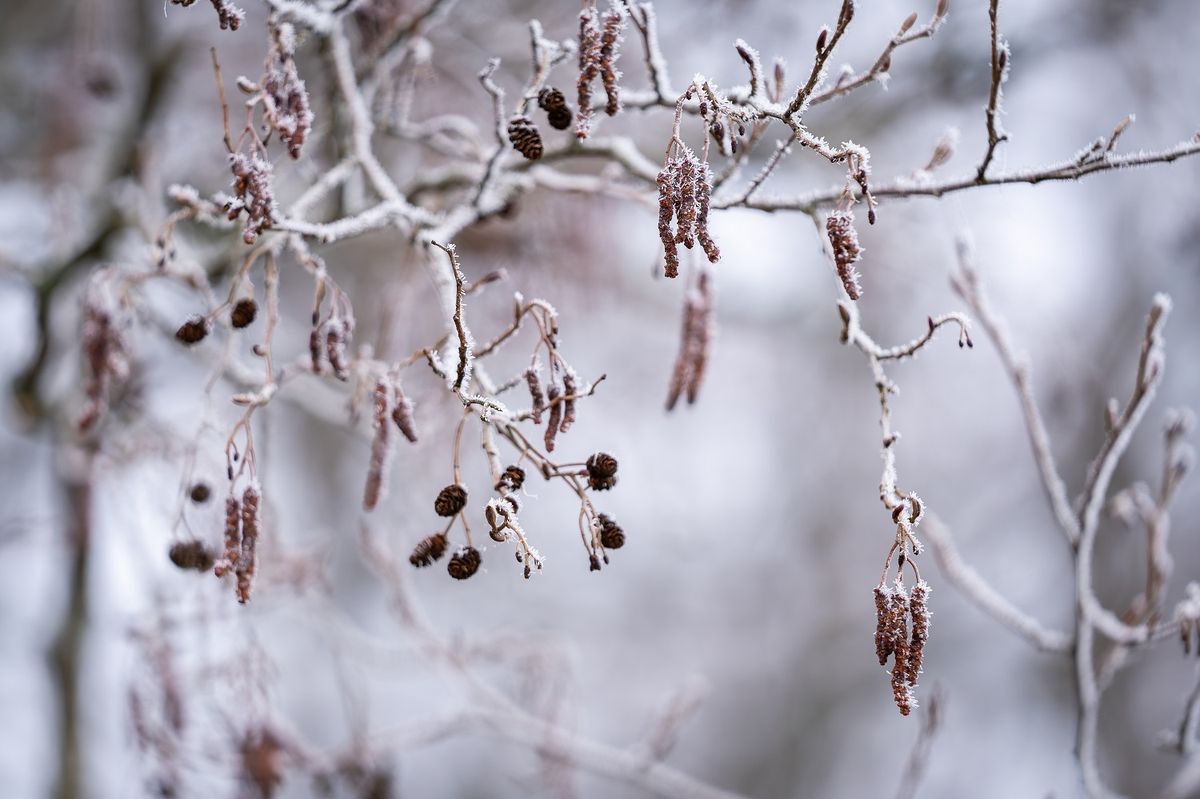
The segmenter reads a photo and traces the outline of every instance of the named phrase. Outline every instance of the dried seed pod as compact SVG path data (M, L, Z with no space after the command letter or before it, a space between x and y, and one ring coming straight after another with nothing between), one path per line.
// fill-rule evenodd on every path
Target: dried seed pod
M215 562L213 554L203 542L197 539L174 543L169 550L168 555L172 563L177 567L184 570L192 570L204 572L212 568Z
M674 208L677 226L675 242L682 244L690 250L695 244L695 227L697 215L696 194L696 174L699 166L692 151L685 149L683 158L678 167L678 191L675 197Z
M674 232L670 226L674 213L677 192L674 162L670 162L658 175L656 181L659 191L659 235L664 248L664 275L668 278L678 277L679 261Z
M525 379L529 389L531 397L531 418L534 424L540 424L542 420L542 414L546 406L546 398L541 386L539 373L536 367L531 366L525 373Z
M589 135L593 111L591 103L592 97L592 83L600 72L601 44L601 34L596 24L597 12L594 7L589 6L580 11L580 30L578 42L579 72L577 83L578 101L576 136L580 139L585 139Z
M607 549L620 549L625 544L625 536L621 527L610 517L602 513L597 516L597 521L600 528L600 540L603 547Z
M470 546L464 546L453 555L448 563L447 570L451 577L460 580L468 579L476 573L481 563L481 556L478 550Z
M321 332L319 326L315 326L310 330L309 349L312 370L314 374L321 374L323 370Z
M913 706L913 697L907 681L909 650L908 629L907 624L909 605L908 596L902 583L897 578L890 597L886 630L893 656L893 666L891 672L891 678L894 700L902 715L909 715Z
M619 57L619 49L622 38L620 34L623 20L623 15L619 8L614 8L605 14L601 37L599 68L607 100L605 112L609 116L615 116L620 110L620 103L618 81L622 74L615 68L615 63Z
M418 439L416 429L412 403L404 393L401 385L397 379L392 383L393 391L393 402L392 419L401 432L410 443L416 443Z
M601 570L600 560L594 553L589 556L589 571L597 571Z
M906 676L907 681L910 686L915 686L922 669L923 650L929 636L929 615L927 604L930 588L925 581L921 580L913 587L910 598L910 612L912 619L912 629L907 661Z
M258 307L256 301L252 298L243 298L236 303L231 311L231 323L233 327L239 329L247 327L253 322L256 317Z
M532 120L525 115L517 114L510 119L507 127L508 137L514 148L529 160L536 160L541 158L544 150L540 133Z
M563 402L564 410L563 417L559 431L565 435L576 420L576 396L578 392L576 380L576 375L568 368L563 375L563 387L564 395Z
M205 482L200 481L193 484L190 489L189 494L190 499L195 503L200 504L207 502L211 495L211 491L209 487Z
M608 490L614 487L617 482L618 459L607 453L598 452L589 457L586 463L588 483L593 490Z
M186 321L175 333L176 339L185 344L189 345L194 344L204 339L209 333L211 329L211 323L207 318L200 316L193 316Z
M241 501L235 496L231 495L226 498L226 507L224 537L224 552L222 560L215 567L215 574L219 577L237 565L241 550Z
M696 226L696 236L710 263L716 263L720 258L720 249L711 237L708 227L708 217L710 208L711 186L711 173L707 164L701 164L696 173L696 181L695 194L697 207Z
M875 637L876 654L881 667L887 665L887 660L892 654L892 646L887 624L888 620L891 591L884 583L874 589L875 604L877 616L877 623Z
M837 273L847 294L853 300L857 300L861 296L860 277L854 265L860 258L862 250L859 244L856 231L853 224L855 215L849 211L836 211L828 216L826 223L827 232L832 248Z
M391 390L386 380L381 379L376 382L373 393L373 425L374 433L368 471L364 491L363 505L365 510L370 511L376 507L383 496L392 449L391 440L391 427L389 423Z
M526 475L525 471L521 467L514 465L509 465L501 475L495 487L499 491L517 491L522 488Z
M713 297L709 272L702 272L699 277L697 287L691 300L696 308L696 314L691 337L686 344L686 353L691 363L686 385L686 393L688 404L696 403L706 371L710 347L713 335Z
M443 533L437 533L422 539L415 547L410 556L409 561L414 567L427 567L442 557L447 547L447 536Z
M566 101L563 93L558 89L551 87L545 87L539 92L538 99L539 107L546 111L549 124L557 130L564 130L570 127L573 113Z
M549 416L548 423L544 438L545 447L547 452L553 452L555 447L555 440L561 426L563 409L563 403L559 401L561 392L557 385L552 385L548 388Z
M467 503L468 493L465 486L456 483L445 486L439 493L434 504L435 513L443 517L452 517L461 512Z
M346 350L353 331L353 327L349 320L340 318L330 319L326 326L326 356L334 374L339 380L346 381L349 376L349 370L345 360Z
M241 514L242 535L241 550L236 566L237 586L237 596L239 603L244 604L250 600L253 581L256 571L257 560L256 551L260 527L260 505L261 495L256 485L250 485L243 491Z
M243 231L243 241L247 244L253 244L263 230L269 229L274 223L277 212L277 204L270 184L274 166L257 152L248 157L240 151L229 155L235 199L227 205L227 216L231 221L237 219L244 210L248 216Z

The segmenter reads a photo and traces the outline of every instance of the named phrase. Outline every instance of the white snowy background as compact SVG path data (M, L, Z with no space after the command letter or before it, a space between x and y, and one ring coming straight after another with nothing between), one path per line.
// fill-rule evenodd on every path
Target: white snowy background
M562 489L532 478L522 520L547 559L544 573L526 582L503 550L473 580L457 584L438 569L411 574L410 584L441 631L470 640L505 631L536 641L541 660L483 669L518 697L527 678L564 691L562 720L591 738L634 746L678 690L700 690L705 698L666 762L706 781L756 797L889 796L896 788L920 720L899 717L872 650L874 585L892 534L879 495L877 396L864 358L839 344L835 280L810 219L796 214L719 213L712 227L725 256L715 270L718 336L700 403L666 416L661 408L677 343L683 286L656 278L655 209L602 198L527 196L512 223L490 221L459 241L468 277L504 266L512 279L468 306L480 339L505 324L509 289L547 298L560 309L564 351L584 376L609 375L560 448L573 461L601 448L621 458L620 485L600 503L624 525L630 541L601 574L589 574L575 531L576 506ZM314 747L340 749L362 724L370 735L470 701L390 621L385 593L356 553L367 448L365 424L331 423L277 401L258 430L269 529L258 594L244 609L218 580L177 571L167 562L184 459L204 409L205 359L180 350L168 333L199 301L177 289L159 290L133 340L141 395L105 443L96 484L81 698L86 796L142 796L149 767L132 744L128 690L154 673L129 631L167 626L190 717L183 795L238 795L224 720L249 724L265 711ZM1104 400L1129 396L1145 313L1156 290L1172 295L1165 383L1113 485L1158 478L1164 410L1200 402L1199 160L1066 183L982 189L935 200L884 201L874 228L863 226L864 324L884 344L922 333L926 316L962 307L949 288L956 234L970 229L983 277L1032 373L1068 486L1074 491L1101 440ZM227 77L258 74L266 45L261 5L247 0L248 20L237 34L218 30L212 8L101 0L48 0L3 7L0 53L0 368L7 385L35 348L34 282L89 235L99 193L119 192L140 215L102 259L145 265L173 181L216 192L226 184L208 48L217 45ZM1016 403L994 352L979 331L972 351L940 337L918 360L893 367L900 478L951 526L964 555L1016 604L1062 630L1073 623L1070 555L1044 504ZM996 171L1064 160L1135 112L1121 149L1165 148L1198 130L1200 20L1189 1L1006 0L1000 20L1014 51ZM1072 675L1065 660L1033 652L959 596L929 561L934 620L920 695L941 687L944 711L922 797L1077 796ZM55 477L69 453L59 421L30 424L10 398L0 419L0 796L42 796L55 784L59 730L48 653L66 598L65 504ZM919 168L948 126L962 133L945 175L972 172L985 147L983 106L988 88L986 1L955 0L943 31L894 55L891 81L812 111L806 122L833 141L852 139L871 149L877 181ZM789 60L789 82L807 75L816 31L837 14L835 1L692 3L658 2L664 48L676 86L697 71L726 86L745 81L733 38ZM554 37L574 36L574 4L461 0L430 37L436 54L418 114L451 108L487 125L491 108L473 76L492 54L505 58L500 82L515 92L527 66L525 22L536 15ZM1195 669L1172 642L1141 659L1112 686L1101 721L1101 769L1111 784L1136 797L1155 794L1177 761L1152 745L1159 730L1175 726ZM395 317L388 352L402 356L437 335L432 296L422 269L393 234L378 234L322 253L355 302L364 341L377 334L382 310ZM525 749L472 733L392 756L400 796L552 796L537 775L543 764ZM412 378L422 442L401 448L374 528L402 555L433 528L432 497L447 480L455 411L430 377ZM97 184L140 91L139 41L173 45L179 66L143 150L142 181ZM79 275L52 308L52 354L42 393L67 411L79 405ZM1144 579L1143 542L1112 521L1102 531L1097 569L1103 600L1119 607ZM834 61L866 66L910 10L930 14L933 2L865 1ZM1174 512L1172 606L1200 570L1200 494L1187 482ZM311 283L298 269L284 269L282 348L304 351ZM761 192L786 195L837 183L839 170L799 150ZM654 160L669 137L669 113L627 114L602 126L632 135ZM249 651L263 662L265 693L247 704L217 670ZM330 585L297 591L283 583L282 551L320 561ZM201 439L197 472L219 487L224 432ZM639 795L631 788L576 774L579 796ZM217 540L217 504L185 510L192 529ZM629 36L622 64L628 85L645 85L636 40ZM422 168L409 150L388 165L403 183ZM338 418L344 394L302 382ZM308 796L312 785L299 775L284 783L283 796ZM319 73L322 55L302 50L301 75ZM238 412L221 402L214 420L225 431ZM383 648L363 651L351 629L372 634ZM101 74L112 91L89 95L83 83ZM304 162L279 166L280 180L306 175ZM467 479L485 485L483 462L471 456Z

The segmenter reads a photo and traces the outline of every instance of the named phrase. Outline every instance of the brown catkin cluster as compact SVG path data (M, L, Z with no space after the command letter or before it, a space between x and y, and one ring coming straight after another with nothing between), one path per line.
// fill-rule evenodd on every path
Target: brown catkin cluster
M543 413L546 407L546 397L541 384L539 372L535 366L531 366L526 371L524 376L531 396L531 418L534 424L541 424Z
M682 244L690 250L699 241L709 261L714 263L720 259L720 249L712 239L708 227L712 176L707 163L700 162L692 150L683 145L674 157L670 158L656 179L659 192L659 231L665 258L664 274L668 277L677 277L679 262L677 245ZM672 219L676 225L672 229Z
M922 670L923 652L929 636L929 612L927 606L927 602L930 589L927 583L922 580L913 587L910 597L909 607L912 620L912 627L906 674L908 685L912 687L916 686L918 677Z
M261 494L257 486L251 485L246 487L243 493L241 507L241 550L236 565L237 589L237 596L239 603L246 604L250 599L257 563L257 543L260 531L260 514Z
M621 32L624 14L615 6L605 14L601 34L599 64L601 78L606 94L606 115L615 116L620 109L620 102L618 81L622 74L614 66L619 56L619 49L622 41Z
M237 219L243 210L248 214L243 233L245 244L253 244L263 230L269 229L274 223L277 211L277 207L271 184L273 168L270 162L257 153L247 156L240 152L229 154L235 198L226 207L227 216L231 221Z
M907 676L909 647L907 622L908 618L908 597L903 585L899 582L893 587L887 619L887 634L889 638L889 645L892 651L893 665L891 672L891 681L893 692L893 698L902 715L909 715L914 703L911 689L907 682Z
M694 404L704 377L713 335L713 297L710 275L706 272L701 272L696 288L688 294L685 304L679 352L673 370L665 408L670 412L685 393L689 404Z
M393 402L392 419L405 438L411 443L416 443L418 439L415 424L413 405L404 392L398 378L392 381Z
M547 112L547 118L550 126L557 130L564 130L570 127L573 113L561 90L551 87L545 87L540 90L538 96L538 104L541 109Z
M481 564L481 556L478 550L471 546L463 546L451 558L446 569L453 579L463 580L467 579L475 574Z
M462 511L467 503L468 493L465 486L456 483L448 485L441 490L435 500L434 507L436 513L443 517L453 517Z
M544 436L544 442L547 452L553 452L560 427L562 423L563 404L560 400L561 396L561 391L557 385L553 384L549 387L547 394L549 406L549 415L547 427Z
M508 137L514 148L528 160L536 160L542 157L544 150L541 134L532 119L523 114L515 114L508 122L507 131Z
M224 533L224 551L222 559L215 564L215 573L219 578L236 566L240 557L241 547L241 502L235 495L231 494L226 498L226 507Z
M890 603L890 587L881 584L874 589L875 604L877 617L877 624L875 634L875 642L877 658L880 666L886 666L888 658L891 654L891 647L887 629L888 612Z
M565 434L576 421L576 399L578 391L577 377L574 371L568 368L564 372L562 376L563 390L563 417L558 431Z
M373 392L373 428L374 432L364 493L363 505L365 510L370 511L376 507L384 494L387 473L392 451L391 434L392 426L390 422L392 391L387 381L381 378L376 382Z
M618 463L617 459L608 453L598 452L589 457L586 463L587 477L589 487L594 490L609 490L616 486L617 480Z
M576 136L580 139L585 139L590 133L591 123L594 112L592 106L592 84L600 70L601 33L597 25L597 10L592 6L587 6L580 12L579 57L579 73L577 82L578 102L576 121Z
M447 547L447 536L443 533L437 533L422 539L416 546L410 556L409 560L412 565L419 568L429 566L443 556Z
M857 300L861 296L860 277L854 265L860 258L862 252L854 225L854 214L850 211L835 211L829 215L826 221L827 233L831 244L836 270L846 292L852 300Z
M169 559L178 569L205 572L214 567L215 560L213 554L205 543L197 539L190 539L185 541L177 542L171 546L168 552Z
M880 584L874 590L877 624L875 634L876 654L880 665L886 667L888 658L892 656L891 681L894 700L902 715L909 715L916 704L913 692L922 669L923 653L929 634L929 613L927 605L930 588L922 579L915 585L910 596L898 577L892 585ZM909 634L908 623L910 616L912 621L911 639Z
M258 307L256 301L251 297L240 299L233 307L230 314L231 326L239 330L252 324L257 314Z
M293 159L298 158L311 127L313 119L308 96L304 81L299 77L294 57L295 35L293 27L286 22L277 29L275 45L273 49L274 62L262 79L265 115L267 122L277 133Z
M130 368L125 337L116 326L110 313L93 303L88 302L82 334L84 358L88 366L89 374L85 391L87 403L77 423L79 429L84 432L94 426L108 408L108 399L113 385L122 382L128 377Z

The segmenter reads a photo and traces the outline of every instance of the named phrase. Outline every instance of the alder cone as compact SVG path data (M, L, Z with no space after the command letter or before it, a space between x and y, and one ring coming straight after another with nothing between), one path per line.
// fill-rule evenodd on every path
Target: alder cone
M514 148L529 160L536 160L541 158L544 150L540 133L531 119L523 115L516 115L508 122L508 137Z
M209 321L203 317L197 316L189 319L176 331L175 335L176 339L185 344L189 345L194 344L204 339L210 331L211 325Z
M539 92L538 101L539 107L546 111L549 123L555 130L566 130L571 126L573 118L573 112L567 103L563 92L553 87L546 87Z
M439 492L434 505L435 512L441 517L452 517L462 511L467 502L467 491L465 487L459 484L452 484L445 487Z
M430 566L444 555L447 545L447 540L445 534L434 534L423 539L417 544L410 556L409 560L412 565L419 568Z
M447 570L451 577L460 580L468 579L476 573L481 563L481 555L474 547L466 546L455 553L448 564Z
M233 327L239 329L247 327L253 322L256 317L258 308L256 301L251 298L243 298L236 303L231 312L231 323Z

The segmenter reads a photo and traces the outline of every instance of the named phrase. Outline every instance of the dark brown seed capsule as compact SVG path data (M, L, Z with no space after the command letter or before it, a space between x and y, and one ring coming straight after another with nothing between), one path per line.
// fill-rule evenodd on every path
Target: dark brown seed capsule
M573 111L567 103L564 95L560 90L550 87L546 87L539 92L538 101L539 107L546 111L550 125L557 130L564 130L570 127L573 117Z
M573 112L568 108L549 111L547 117L550 125L557 130L564 130L570 127L573 119Z
M610 517L605 514L600 513L597 520L600 527L600 536L601 544L607 549L619 549L625 544L625 536L621 527Z
M211 491L208 485L203 482L198 482L192 485L189 494L191 500L197 504L201 504L207 502L211 495Z
M410 556L410 563L416 567L427 567L442 557L447 547L447 540L445 534L433 534L421 540L416 546Z
M543 151L543 145L540 133L534 123L529 117L519 114L512 117L508 124L508 137L514 148L529 160L536 160L542 157Z
M452 484L443 488L439 493L435 501L434 507L435 511L439 516L448 517L454 516L463 510L467 502L467 491L465 487L459 484Z
M256 301L252 298L243 298L236 303L231 312L231 323L233 327L239 329L247 327L253 322L256 317L258 307Z
M481 563L481 555L474 547L466 546L458 550L449 561L447 569L451 577L460 580L467 579L476 573Z
M517 465L510 465L504 470L495 487L497 490L519 491L522 487L525 479L525 471Z
M594 490L608 490L616 486L617 478L618 462L616 458L604 452L599 452L589 457L586 463L587 473L589 486Z
M198 342L204 339L209 333L211 328L211 324L206 318L199 316L194 316L184 323L176 332L175 336L180 342L190 345Z
M168 553L171 562L177 567L184 570L192 570L204 572L212 568L215 562L213 554L204 543L195 539L174 543Z

